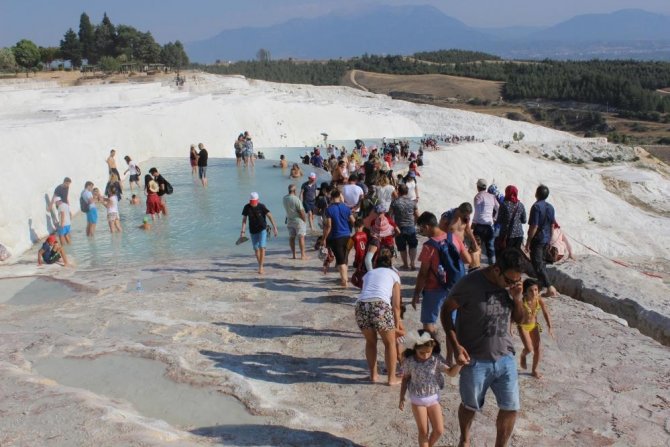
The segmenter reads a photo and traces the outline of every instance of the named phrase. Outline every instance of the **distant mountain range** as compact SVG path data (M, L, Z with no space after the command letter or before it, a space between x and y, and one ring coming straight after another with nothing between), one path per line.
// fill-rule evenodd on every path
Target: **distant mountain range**
M477 28L471 27L430 5L416 6L373 6L346 13L334 13L311 19L294 19L274 26L254 28L250 27L223 31L210 39L188 43L186 49L192 61L206 63L254 59L258 50L262 48L269 50L273 59L329 59L346 58L365 54L411 54L416 52L453 48L491 52L506 58L553 58L562 59L621 58L670 60L670 17L641 10L629 9L607 14L595 14L581 15L547 28L537 27Z

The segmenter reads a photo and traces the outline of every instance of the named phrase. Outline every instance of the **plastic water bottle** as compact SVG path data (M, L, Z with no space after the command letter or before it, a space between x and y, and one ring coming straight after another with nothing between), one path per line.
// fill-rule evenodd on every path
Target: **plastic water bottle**
M141 281L142 280L138 280L136 284L136 289L135 289L137 293L142 293L143 291L143 287Z
M437 276L443 280L446 279L446 272L444 268L441 264L438 263L437 272Z

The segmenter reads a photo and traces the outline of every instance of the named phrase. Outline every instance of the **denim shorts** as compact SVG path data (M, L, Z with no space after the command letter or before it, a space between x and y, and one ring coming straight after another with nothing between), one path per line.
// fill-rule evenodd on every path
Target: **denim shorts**
M258 233L251 233L251 239L254 251L255 250L259 250L257 249L265 248L267 243L267 232L268 231L264 230Z
M464 407L473 411L480 411L484 405L485 396L489 387L495 396L499 410L518 411L520 407L518 377L516 362L514 355L506 355L496 361L472 359L469 365L463 367L460 374L459 390Z
M438 320L441 308L447 297L447 291L443 289L438 289L436 290L423 290L423 297L421 305L421 314L420 321L424 324L435 324Z

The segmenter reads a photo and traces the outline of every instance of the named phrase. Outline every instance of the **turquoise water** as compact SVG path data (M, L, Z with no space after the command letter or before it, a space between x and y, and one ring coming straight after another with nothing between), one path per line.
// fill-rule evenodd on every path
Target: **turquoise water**
M241 227L241 211L253 190L259 193L261 203L265 204L273 215L279 227L279 237L269 239L268 249L277 248L288 249L288 235L284 222L285 216L282 200L290 183L287 170L271 167L276 161L258 159L255 168L236 167L235 159L210 159L207 173L210 186L205 190L196 176L192 177L188 159L163 158L142 162L141 167L145 173L154 165L174 187L174 193L167 198L169 215L155 221L151 231L144 231L138 228L144 216L146 198L142 192L137 193L141 199L141 205L133 206L129 204L130 190L126 181L120 211L123 230L121 234L110 234L106 218L106 210L99 208L99 219L95 236L88 239L85 234L86 218L81 213L73 218L72 244L66 247L66 253L73 258L79 268L111 268L115 266L142 265L155 261L185 260L214 257L238 253L251 254L250 242L235 246ZM70 202L78 200L79 191L70 191ZM330 180L323 172L318 180ZM294 182L299 187L306 178Z

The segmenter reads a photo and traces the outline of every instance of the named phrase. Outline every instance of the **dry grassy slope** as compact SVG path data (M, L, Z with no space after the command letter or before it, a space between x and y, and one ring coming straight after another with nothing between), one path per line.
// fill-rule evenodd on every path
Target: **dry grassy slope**
M436 99L456 98L460 100L466 100L476 97L492 101L497 101L501 95L502 82L498 82L443 75L394 75L373 73L357 70L345 74L343 81L344 85L359 88L363 87L371 92L385 94L392 92L400 92L418 95L430 95Z

